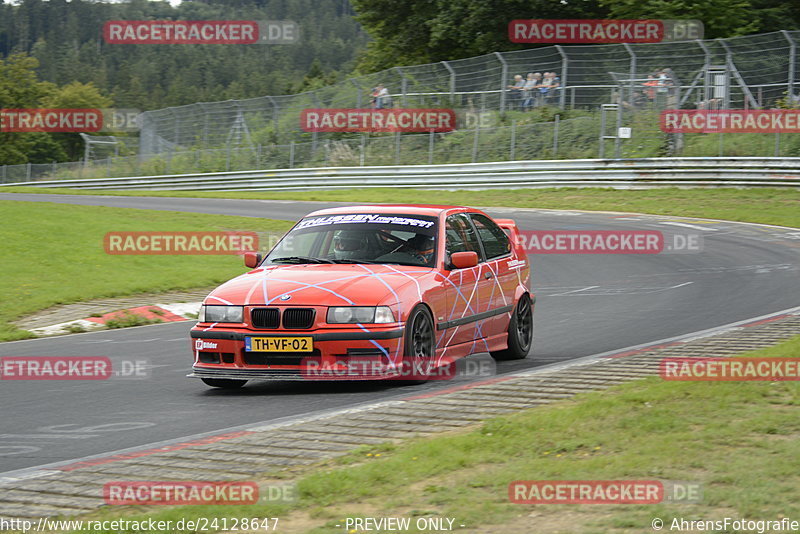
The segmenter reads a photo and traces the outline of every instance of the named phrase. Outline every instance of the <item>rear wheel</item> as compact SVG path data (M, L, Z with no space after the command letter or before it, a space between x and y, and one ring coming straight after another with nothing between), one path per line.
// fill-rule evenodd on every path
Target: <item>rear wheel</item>
M533 337L533 308L530 299L527 295L523 295L519 300L510 320L508 330L508 348L500 351L490 352L491 356L497 360L513 360L526 358L531 348Z
M413 309L406 323L406 327L402 371L404 377L411 377L410 379L400 381L404 384L419 384L427 381L434 360L435 348L435 337L432 317L426 306L420 304Z
M238 389L244 386L248 380L221 379L215 378L202 378L201 380L207 385L215 388L228 389Z

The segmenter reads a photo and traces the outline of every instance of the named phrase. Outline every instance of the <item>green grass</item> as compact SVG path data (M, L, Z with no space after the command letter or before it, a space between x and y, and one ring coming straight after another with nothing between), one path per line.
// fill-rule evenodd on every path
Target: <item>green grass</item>
M244 271L240 257L234 255L174 256L158 256L107 255L103 247L103 236L110 231L201 231L244 230L258 232L264 243L266 236L285 232L292 223L266 219L115 208L75 206L61 204L0 201L3 223L0 227L0 240L3 244L2 276L0 280L0 291L4 296L0 309L0 341L31 337L28 333L14 327L10 321L54 305L144 293L214 286Z
M260 199L390 203L429 203L438 201L452 205L521 207L526 208L571 209L632 212L700 217L800 227L800 190L781 188L721 189L683 189L673 188L653 190L575 189L531 189L435 192L423 190L393 188L292 192L249 192L135 191L97 191L19 187L0 188L0 192L80 194L101 195Z
M795 382L665 382L655 377L584 395L571 400L490 420L470 431L362 449L314 470L297 482L298 500L292 503L236 507L183 507L155 510L107 509L87 517L175 519L197 517L281 517L287 532L331 533L344 531L333 526L346 517L416 516L431 515L452 517L471 528L505 525L503 532L528 532L534 514L538 532L646 532L654 516L669 521L675 517L714 519L727 516L766 519L800 516L796 490L800 482L796 459L800 453L800 418L795 417L800 401L800 386ZM655 479L696 483L702 485L702 502L691 504L617 505L521 505L508 502L507 485L513 480L601 480L605 479ZM800 336L780 345L747 354L766 357L800 357Z

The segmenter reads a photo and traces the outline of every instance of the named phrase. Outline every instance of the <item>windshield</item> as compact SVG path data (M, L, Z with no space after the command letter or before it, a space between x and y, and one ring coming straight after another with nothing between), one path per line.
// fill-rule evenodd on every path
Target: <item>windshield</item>
M316 216L303 219L281 240L265 259L265 264L316 263L371 263L413 265L433 267L435 263L437 223L434 217L404 214L353 213L349 214Z

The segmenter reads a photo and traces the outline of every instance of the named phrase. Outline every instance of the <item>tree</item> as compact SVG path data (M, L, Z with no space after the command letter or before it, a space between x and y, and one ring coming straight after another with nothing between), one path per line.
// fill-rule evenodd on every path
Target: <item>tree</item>
M73 82L51 92L42 99L42 106L50 108L75 108L79 109L94 108L98 109L109 108L113 105L113 101L108 97L104 96L92 83L83 84L78 82ZM54 139L58 142L71 160L79 160L83 153L84 144L78 133L58 133L53 135Z
M462 58L498 51L521 49L527 47L509 42L507 30L508 24L513 19L548 19L605 18L606 10L595 0L353 0L358 19L373 39L368 45L367 52L359 61L359 70L369 72L395 66Z

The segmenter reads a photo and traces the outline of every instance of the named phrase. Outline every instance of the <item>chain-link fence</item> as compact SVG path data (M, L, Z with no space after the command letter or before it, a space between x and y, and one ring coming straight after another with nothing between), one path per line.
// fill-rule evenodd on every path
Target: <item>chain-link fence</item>
M659 111L668 108L725 109L772 108L779 103L796 106L800 100L794 89L797 66L796 44L800 31L779 31L765 34L725 39L645 44L551 46L423 65L395 68L355 78L311 92L176 107L142 113L138 147L135 138L119 138L129 157L116 152L88 163L35 164L0 167L0 183L60 178L150 175L298 167L473 162L559 158L690 156L800 156L800 140L789 134L665 134L659 130ZM389 134L310 133L300 130L300 111L309 108L368 108L372 89L380 83L391 90L386 107L445 107L454 109L459 117L458 130L449 133ZM557 73L561 86L546 95L509 90L515 74L525 75L529 72ZM619 128L630 128L630 138L619 137ZM563 109L573 118L559 121Z
M327 136L302 132L299 126L299 114L305 108L369 108L371 89L381 83L390 90L392 107L446 107L506 112L520 106L520 99L507 89L516 74L555 72L560 78L560 86L551 97L551 102L561 108L595 108L614 101L619 91L619 74L627 74L629 93L645 74L669 69L672 78L681 81L679 107L697 107L712 99L720 99L719 108L770 107L787 93L793 96L797 63L796 45L800 31L780 31L765 34L724 39L642 44L550 46L416 66L398 67L351 79L314 91L294 95L268 96L253 99L194 104L142 113L141 152L148 155L192 148L241 147L318 140Z

